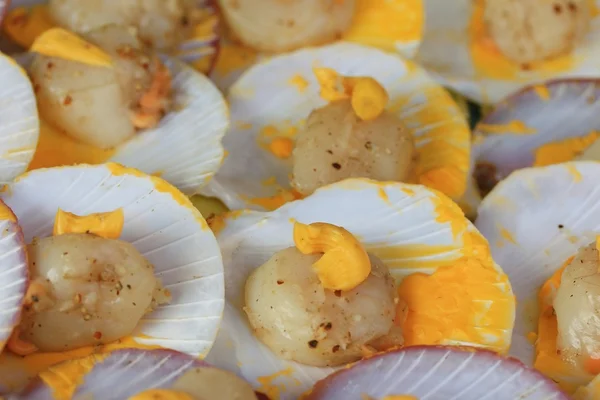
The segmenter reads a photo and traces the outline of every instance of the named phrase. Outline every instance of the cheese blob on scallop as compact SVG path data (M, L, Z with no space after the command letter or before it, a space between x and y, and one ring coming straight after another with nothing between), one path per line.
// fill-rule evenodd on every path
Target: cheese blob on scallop
M171 93L171 77L169 72L157 56L144 49L140 41L125 28L114 25L108 25L89 32L85 36L90 42L98 47L98 52L106 52L106 65L100 65L66 59L37 52L30 67L31 77L37 89L37 99L42 118L53 123L60 130L84 143L105 149L117 146L134 135L137 129L151 128L157 125L160 119L168 109ZM65 31L48 31L43 35L62 34L66 37L72 37ZM32 48L35 52L44 43L36 42Z
M39 141L28 168L34 169L86 163L95 164L112 161L142 170L147 173L161 176L189 195L197 194L208 182L219 167L224 156L221 140L228 126L229 118L224 98L208 78L173 58L157 54L140 40L134 30L113 24L96 28L80 36L61 28L48 29L36 38L28 54L15 55L15 59L27 69L37 96L40 130Z
M39 36L49 29L59 27L84 36L91 32L110 25L116 25L138 35L141 41L147 46L152 49L190 63L201 72L208 73L212 69L219 47L220 35L218 31L219 19L216 8L212 2L203 0L86 0L30 0L26 1L16 0L11 2L6 20L2 27L5 35L17 45L27 50Z
M29 281L20 321L9 340L8 353L0 356L0 364L10 365L0 373L0 389L21 387L33 376L57 363L89 355L99 356L120 348L158 347L180 351L195 357L204 356L213 344L223 311L224 299L223 266L217 242L202 216L182 193L162 179L117 164L109 163L96 166L86 165L40 169L24 174L1 194L2 199L13 208L23 232L28 254Z
M394 325L398 297L393 279L387 267L376 256L370 255L371 271L367 279L354 288L346 291L337 291L324 288L312 266L321 257L303 254L295 248L288 248L275 253L272 258L253 272L245 284L245 310L256 336L280 357L309 365L322 366L336 366L361 359L366 345L380 351L403 343L400 328Z
M230 372L216 368L200 360L185 354L166 350L152 350L127 349L116 351L107 356L94 355L62 363L42 372L39 378L23 392L15 395L14 399L30 399L53 398L53 394L66 386L69 398L100 398L111 392L111 398L133 400L198 400L218 398L224 400L257 400L261 398L247 382Z
M420 185L355 178L343 180L320 188L308 197L286 204L272 212L247 211L226 213L211 220L211 226L220 245L225 265L226 301L225 313L216 343L206 360L222 368L233 368L256 387L275 387L266 394L279 393L280 400L297 399L318 380L363 358L370 358L375 353L401 347L440 345L474 346L502 353L508 352L514 319L514 298L509 280L489 254L487 242L466 218L458 206L443 194Z
M386 181L418 183L434 188L457 200L466 190L471 145L468 124L459 107L442 87L438 85L418 66L396 55L351 43L342 42L275 56L250 68L236 82L227 93L233 124L223 140L228 156L217 174L207 187L207 193L220 199L231 209L243 208L273 210L285 203L309 195L320 187L350 178L364 178ZM371 61L367 63L355 63L358 59Z
M417 58L429 71L435 75L448 87L480 103L496 104L506 96L530 84L566 77L598 77L596 66L600 57L600 27L598 23L600 2L593 0L476 0L453 3L442 0L425 0L427 27Z
M570 393L587 384L600 373L599 286L600 281L598 242L600 212L595 205L599 199L595 187L600 175L600 166L595 162L580 161L519 170L498 184L482 202L476 224L489 241L494 256L505 268L513 284L517 300L517 323L514 330L512 354L556 381L563 388ZM537 311L531 306L537 302Z
M23 339L32 343L41 351L62 351L102 343L109 343L131 334L144 314L152 311L160 304L167 303L170 298L163 290L161 282L154 276L154 267L129 243L85 233L70 233L34 240L28 247L32 294L29 299L19 328Z

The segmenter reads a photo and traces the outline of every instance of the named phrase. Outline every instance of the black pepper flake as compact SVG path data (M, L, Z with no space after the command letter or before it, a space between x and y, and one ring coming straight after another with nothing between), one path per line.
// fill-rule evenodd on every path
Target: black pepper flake
M327 153L332 154L333 154L332 150L326 150Z
M284 284L284 281L282 280L277 280L277 284L280 285Z
M130 289L132 288L130 284L127 284L127 288Z
M318 345L318 341L316 340L312 340L308 342L309 347L312 348L316 348Z
M332 352L335 353L338 351L339 351L340 347L339 345L335 345L334 347L333 345Z
M341 290L335 290L334 292L335 296L340 297L341 297Z
M32 302L39 302L39 297L36 295L32 295L31 298Z
M367 141L364 145L365 148L369 150L373 149L372 148L372 143L369 141Z
M556 14L560 14L562 12L562 8L560 4L554 4L554 11Z
M563 229L564 227L564 225L560 224L558 226L559 229Z
M341 165L339 163L335 162L336 163L332 163L332 167L338 170L342 169L341 168Z
M326 323L324 328L326 329L324 330L330 330L332 328L332 324L333 323L329 322L327 323Z
M569 10L572 12L576 12L577 10L577 5L572 2L569 2L568 5Z

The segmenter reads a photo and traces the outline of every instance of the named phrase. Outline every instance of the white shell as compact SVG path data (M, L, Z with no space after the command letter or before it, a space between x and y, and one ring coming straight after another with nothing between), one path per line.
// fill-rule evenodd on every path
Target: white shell
M368 250L381 258L398 282L413 272L433 273L440 264L462 257L465 246L465 236L467 232L481 237L472 224L466 221L460 209L444 196L422 186L397 183L380 183L364 179L349 179L320 189L306 199L289 203L270 213L251 211L234 212L226 216L223 227L216 234L221 247L226 273L226 305L224 319L216 343L206 360L220 367L232 370L245 378L259 390L264 389L258 379L267 375L282 392L282 399L295 399L315 382L333 371L329 368L311 367L279 359L252 334L243 310L243 288L250 273L269 259L276 251L293 246L292 229L295 220L303 223L326 222L344 227L358 237ZM444 344L459 344L495 347L501 339L504 351L508 349L514 315L514 304L510 285L506 280L495 284L505 294L510 317L505 321L494 321L504 329L497 329L498 336L484 339L485 343L465 343L447 339ZM402 255L391 250L413 245L438 246L448 244L449 248L437 254L418 254ZM453 215L453 219L438 221L441 210L448 211ZM454 236L453 222L459 222L463 228ZM495 265L500 277L506 278L499 266Z
M77 387L74 394L74 398L101 398L107 400L122 400L148 389L157 388L169 388L187 369L209 367L206 363L184 354L166 350L151 350L125 349L114 351L106 358L96 363L92 369L85 376L83 381ZM43 400L54 398L51 388L38 378L25 392L19 395L9 396L9 400L18 399Z
M333 68L342 75L374 77L383 85L390 96L389 109L398 115L412 132L421 158L418 167L422 167L424 175L437 168L454 167L460 172L459 198L465 190L470 156L470 131L461 110L446 91L432 81L423 70L411 62L379 50L349 43L338 43L318 48L305 49L272 58L249 69L229 90L228 101L231 108L231 126L223 141L227 155L222 167L203 193L218 197L231 209L245 208L263 209L251 199L274 196L280 188L289 188L289 175L291 171L291 161L279 159L261 146L262 129L270 125L282 130L298 128L313 109L328 103L319 96L320 89L312 70L315 65ZM296 87L290 80L299 76L309 84L303 89ZM438 140L437 150L432 154L425 145ZM263 184L275 178L278 184Z
M568 400L568 396L560 391L554 382L532 369L527 368L517 360L500 357L492 352L467 350L430 346L432 347L413 347L381 354L357 363L352 366L326 378L316 384L305 400L343 400L369 396L369 398L381 399L385 396L402 394L414 396L419 399L438 400L475 399L498 400L516 399L531 400Z
M2 311L0 313L0 353L5 346L11 334L13 329L19 322L22 303L26 292L28 280L28 270L26 249L22 231L11 209L0 201L0 243L0 253L2 256L0 259L0 306Z
M217 242L203 218L186 197L162 179L148 176L132 169L126 169L114 163L95 166L86 165L35 170L19 177L0 197L15 213L23 230L26 244L36 237L51 236L56 212L60 209L80 215L123 209L125 220L120 239L132 244L154 265L156 274L172 295L171 302L144 316L134 334L134 339L140 343L157 345L197 356L205 355L211 347L216 336L222 314L224 301L223 264Z
M479 122L475 129L474 138L473 156L476 162L494 165L499 178L504 178L517 169L533 166L535 161L535 151L545 144L581 137L596 133L596 137L600 135L600 122L597 117L600 112L600 102L596 101L600 96L600 80L567 79L553 81L537 86L530 86L504 100ZM572 161L570 159L563 159L556 162ZM591 138L590 145L596 139Z
M32 85L26 74L18 64L0 52L0 98L0 159L0 183L7 183L26 170L34 154L38 142L39 128L36 100ZM2 1L0 1L0 17L2 13Z
M223 96L210 80L187 65L172 58L162 57L165 64L171 72L174 104L173 110L164 116L156 127L144 130L117 148L115 154L106 162L114 162L138 169L146 173L159 175L188 195L197 194L210 180L221 165L225 154L221 141L229 125L229 112ZM29 54L17 54L14 58L27 69L32 59Z
M425 16L427 23L423 39L416 58L430 73L446 86L478 102L487 103L496 103L506 96L529 84L559 77L599 77L597 66L600 56L600 16L596 15L591 22L591 31L575 50L573 57L575 65L570 70L559 73L551 73L533 70L523 71L514 79L498 79L482 76L482 72L476 70L471 54L470 47L469 26L474 7L474 0L423 0L425 8ZM600 7L600 0L592 0L596 7Z
M575 254L578 248L592 242L600 231L600 192L597 185L600 180L600 163L582 161L537 168L529 168L516 171L506 179L498 184L480 205L476 226L488 240L493 257L504 269L510 278L517 301L517 315L510 354L520 359L528 365L532 365L534 354L533 346L526 336L531 332L537 332L537 316L533 306L537 303L538 292L543 283L571 256Z

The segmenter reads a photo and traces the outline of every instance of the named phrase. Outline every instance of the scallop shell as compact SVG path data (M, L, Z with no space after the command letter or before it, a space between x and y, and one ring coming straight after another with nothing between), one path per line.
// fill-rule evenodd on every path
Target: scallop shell
M311 111L326 104L319 94L320 88L311 70L315 65L333 68L342 75L374 77L385 87L390 96L389 109L401 118L414 135L420 160L417 165L418 180L455 198L460 198L466 187L471 144L468 124L459 107L445 90L433 82L423 70L411 62L379 50L349 43L339 43L327 46L301 50L272 58L249 69L231 88L227 99L231 109L231 126L223 141L227 156L222 167L203 193L218 197L231 209L247 208L265 209L260 200L290 189L291 160L279 159L266 148L271 140L278 136L293 137ZM268 130L276 130L273 136Z
M382 183L364 179L350 179L320 189L308 198L289 203L272 212L234 211L212 222L222 251L226 276L226 305L223 323L216 343L206 360L217 366L232 370L266 393L281 392L281 399L295 399L315 382L331 373L334 369L311 367L280 359L254 337L243 311L243 288L250 273L265 262L277 251L293 246L292 232L294 220L304 223L328 222L348 229L364 244L367 250L378 256L389 268L397 283L414 272L430 274L445 265L451 265L463 257L469 258L474 245L479 255L489 260L496 279L489 291L499 290L498 298L473 298L474 303L484 302L505 311L502 317L496 320L485 312L486 316L473 316L473 325L481 328L481 334L475 342L468 342L455 337L446 337L439 343L414 343L422 344L471 345L502 351L508 351L514 318L514 300L508 280L500 268L486 254L487 244L471 223L467 221L459 208L445 196L422 186L388 182Z
M146 175L136 170L111 163L96 166L88 165L42 169L23 174L0 195L1 199L13 210L23 231L26 244L34 238L52 235L55 214L60 209L80 215L123 209L125 221L120 239L133 244L154 266L156 274L172 295L171 302L144 316L132 336L136 343L176 350L197 357L206 355L214 342L221 319L224 305L224 281L222 260L217 241L206 222L185 195L162 179ZM0 373L0 385L5 378L10 384L20 372L18 361L15 367ZM33 367L39 369L71 357L66 353L47 364L52 357L41 363L34 362ZM39 353L32 355L42 360Z
M565 56L564 68L538 68L534 66L528 69L516 65L514 73L499 74L503 67L497 65L509 63L503 57L487 69L480 68L474 60L472 43L476 25L481 17L483 0L457 0L453 1L439 0L424 0L426 27L420 48L416 58L433 76L445 85L462 94L478 102L487 103L496 103L506 96L527 85L561 77L598 77L597 63L600 56L600 14L594 11L592 20L590 24L591 30L570 56ZM600 7L600 0L590 0L596 8Z

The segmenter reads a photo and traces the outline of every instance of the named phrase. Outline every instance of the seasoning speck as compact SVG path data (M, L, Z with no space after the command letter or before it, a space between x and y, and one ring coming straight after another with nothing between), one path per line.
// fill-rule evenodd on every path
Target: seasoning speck
M316 340L312 340L308 342L309 347L312 348L316 348L318 345L318 341Z

